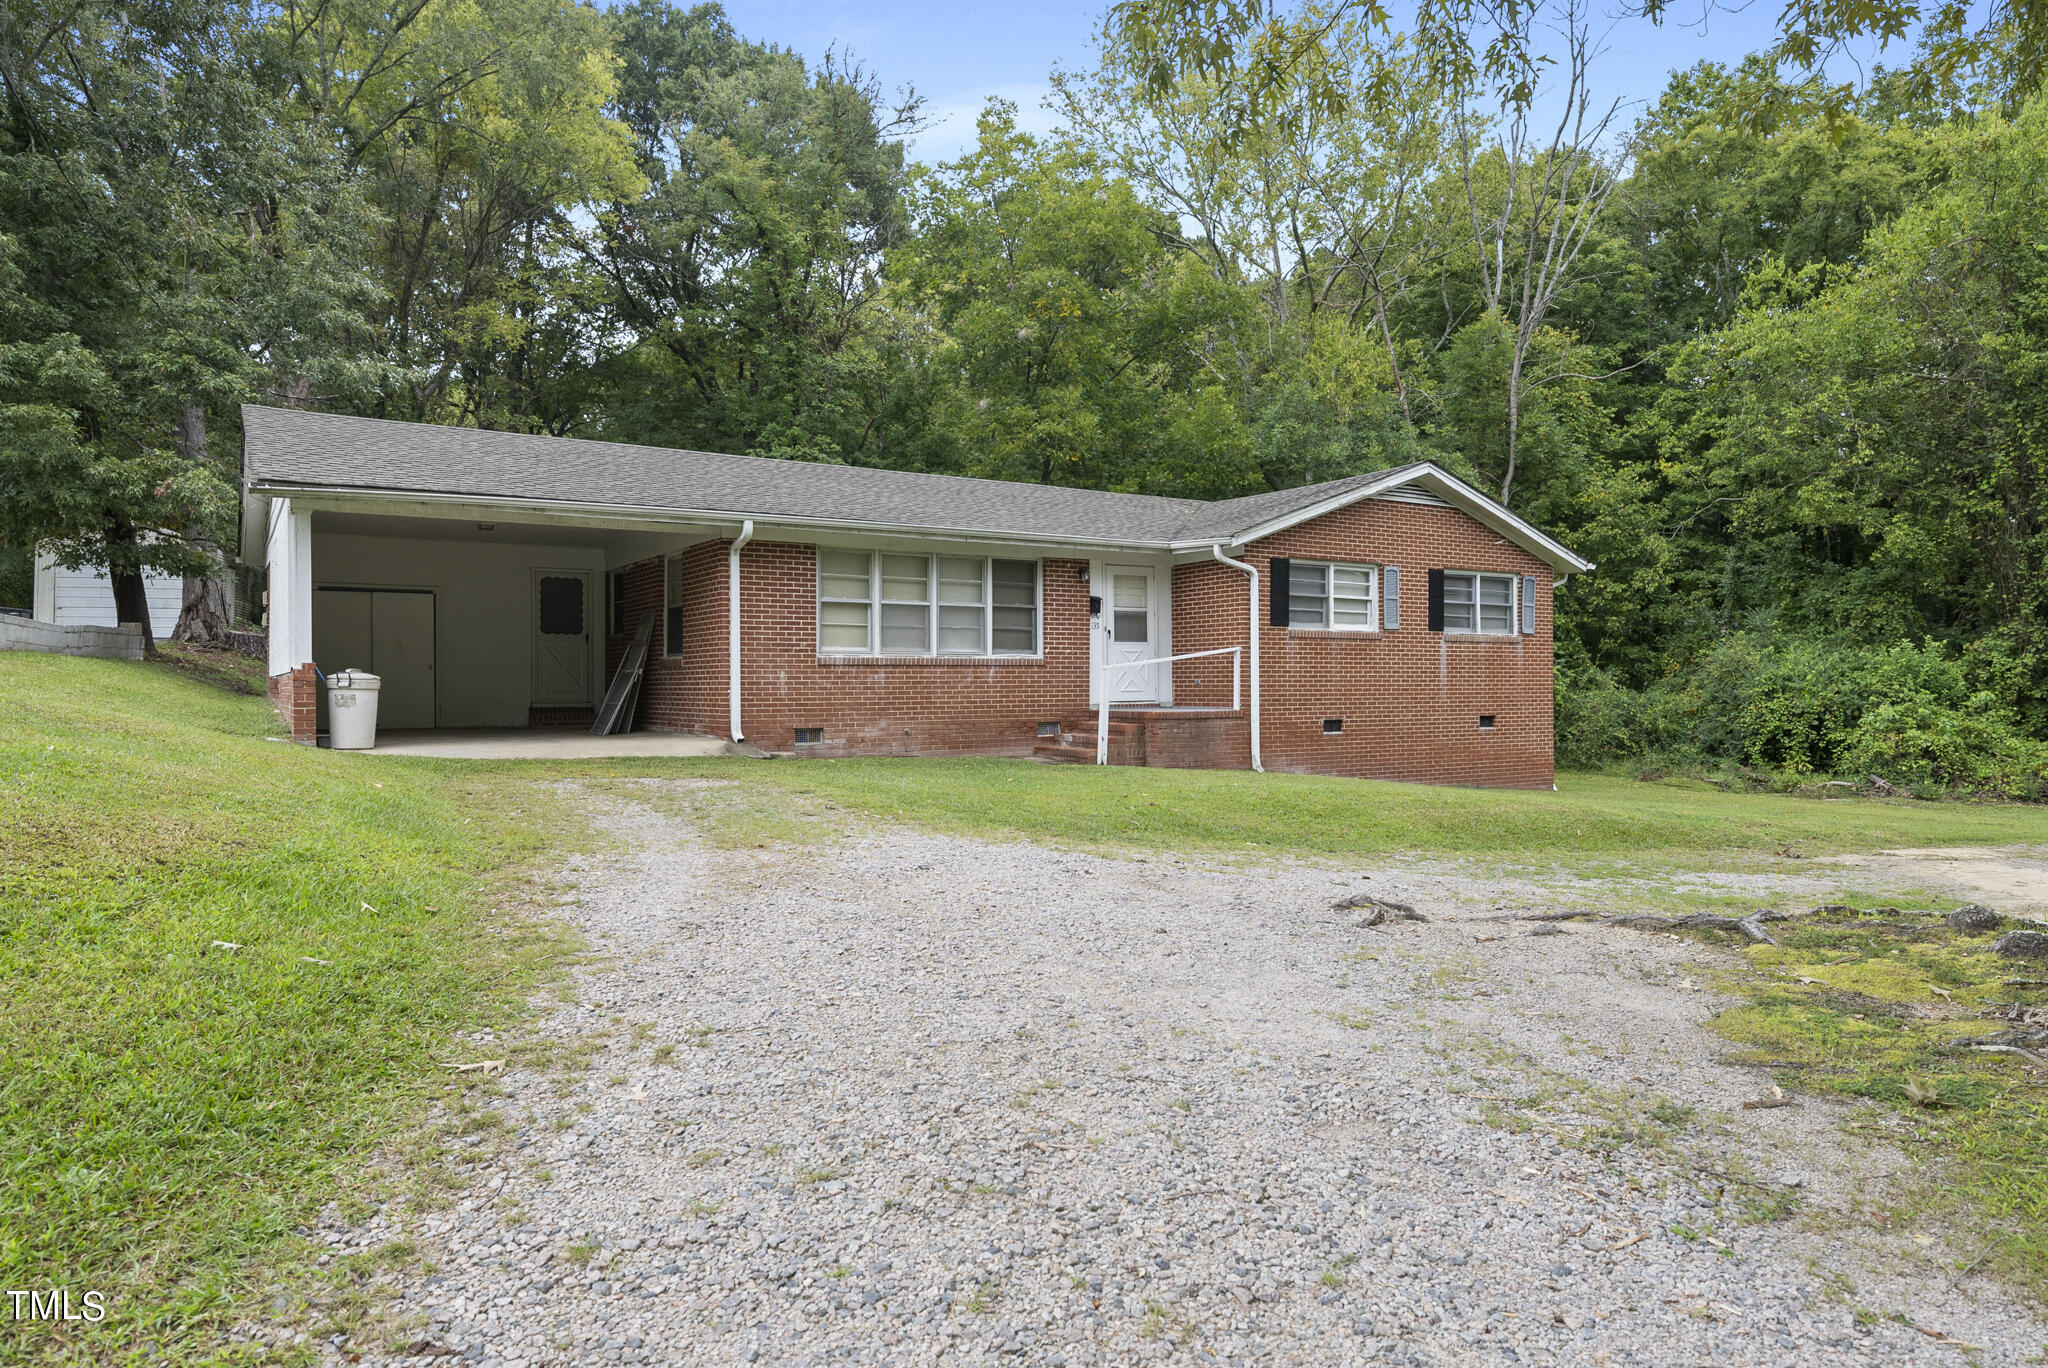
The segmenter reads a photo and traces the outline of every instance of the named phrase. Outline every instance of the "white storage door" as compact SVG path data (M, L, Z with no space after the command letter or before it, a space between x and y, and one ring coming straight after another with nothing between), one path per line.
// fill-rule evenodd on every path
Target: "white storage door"
M435 644L435 596L432 592L329 588L323 587L315 593L313 632L315 662L326 675L359 668L380 677L379 731L435 727L436 723ZM325 691L320 694L324 726Z

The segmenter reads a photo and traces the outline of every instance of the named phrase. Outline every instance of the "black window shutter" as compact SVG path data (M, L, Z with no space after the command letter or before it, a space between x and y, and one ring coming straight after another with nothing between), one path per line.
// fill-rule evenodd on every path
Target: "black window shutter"
M682 642L683 609L681 605L671 605L666 609L663 649L664 654L670 656L679 655Z
M1291 560L1287 558L1274 558L1269 561L1270 591L1270 625L1281 627L1289 626L1289 591L1291 572Z
M1431 568L1428 572L1427 629L1434 632L1444 631L1444 604L1445 570Z

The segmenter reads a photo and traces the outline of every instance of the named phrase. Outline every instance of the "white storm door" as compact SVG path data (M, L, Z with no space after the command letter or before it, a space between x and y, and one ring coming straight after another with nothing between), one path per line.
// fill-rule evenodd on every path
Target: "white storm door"
M579 706L591 703L590 573L586 571L536 571L534 576L535 648L533 704L541 706Z
M1108 668L1108 696L1113 703L1156 702L1159 697L1156 665L1140 664L1161 654L1154 641L1153 574L1147 567L1106 566L1110 582L1105 627L1105 657Z

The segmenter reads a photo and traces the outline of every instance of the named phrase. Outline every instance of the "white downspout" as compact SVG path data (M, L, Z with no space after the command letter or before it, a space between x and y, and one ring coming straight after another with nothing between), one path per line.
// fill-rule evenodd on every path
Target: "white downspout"
M740 534L728 547L728 642L729 684L729 728L732 741L737 744L744 740L742 725L740 639L741 630L740 552L753 538L754 522L749 519L743 521Z
M1263 772L1261 753L1261 683L1258 572L1252 565L1224 556L1220 544L1212 544L1212 554L1216 561L1244 572L1249 580L1249 616L1248 621L1250 641L1249 662L1250 677L1249 720L1251 767L1255 772Z

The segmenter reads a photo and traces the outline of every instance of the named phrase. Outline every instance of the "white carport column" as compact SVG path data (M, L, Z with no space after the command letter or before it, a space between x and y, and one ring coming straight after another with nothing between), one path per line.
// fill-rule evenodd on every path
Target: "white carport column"
M754 531L753 520L744 520L739 536L730 544L728 560L728 611L729 715L730 739L735 743L743 742L741 691L742 683L740 647L741 631L740 552L751 541Z
M312 660L312 535L310 510L295 509L288 498L271 500L268 511L267 567L268 571L268 673L272 676L287 674Z
M1260 649L1261 627L1259 618L1260 604L1257 569L1251 565L1224 555L1220 545L1212 545L1212 554L1218 562L1241 571L1249 577L1249 710L1248 721L1251 767L1255 772L1263 772L1261 749L1262 710Z

